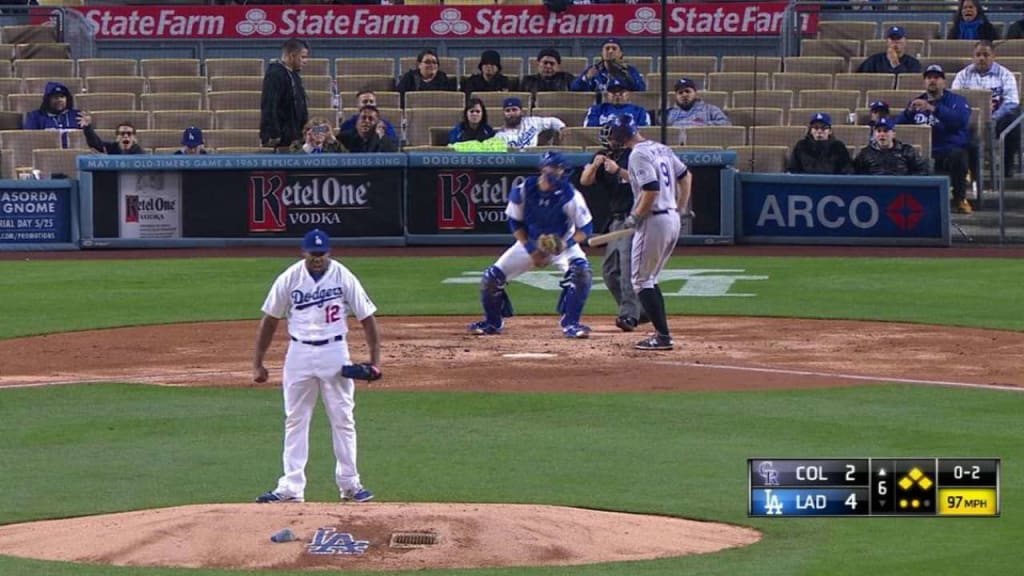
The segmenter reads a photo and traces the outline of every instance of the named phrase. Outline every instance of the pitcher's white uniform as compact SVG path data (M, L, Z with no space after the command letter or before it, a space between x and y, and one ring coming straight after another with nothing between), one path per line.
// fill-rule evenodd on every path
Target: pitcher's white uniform
M657 282L657 276L664 267L676 246L680 232L680 216L678 210L676 194L676 181L686 175L687 167L670 148L652 140L644 140L633 146L628 165L631 185L634 193L634 211L645 193L643 187L651 182L657 181L659 185L658 195L648 216L639 223L633 236L631 260L632 268L632 286L637 293L646 288L653 288Z
M302 499L306 483L305 468L308 459L310 423L319 393L323 395L323 401L331 426L333 447L337 462L335 474L337 484L341 493L359 491L361 485L356 463L356 431L354 419L354 382L341 376L341 367L349 362L346 315L350 313L360 321L374 314L376 308L355 276L339 262L331 260L319 282L313 279L303 260L293 264L276 279L262 308L264 314L277 318L286 318L291 341L286 355L283 373L284 410L286 415L283 460L284 475L279 479L275 493L281 496Z

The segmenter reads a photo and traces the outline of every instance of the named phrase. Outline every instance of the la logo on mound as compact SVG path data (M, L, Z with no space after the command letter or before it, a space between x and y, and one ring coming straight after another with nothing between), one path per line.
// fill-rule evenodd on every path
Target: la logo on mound
M450 8L446 8L440 12L440 19L433 22L430 27L432 32L437 35L446 35L450 33L458 35L467 35L471 30L471 25L466 21L462 19L461 13L458 9Z
M255 8L246 12L245 19L236 25L236 30L240 35L249 36L256 34L266 36L272 35L276 30L276 24L267 19L267 14L263 9Z

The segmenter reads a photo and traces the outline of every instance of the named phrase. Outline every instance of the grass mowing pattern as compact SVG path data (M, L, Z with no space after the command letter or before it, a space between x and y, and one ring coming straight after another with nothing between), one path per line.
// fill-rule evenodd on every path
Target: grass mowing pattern
M673 575L678 574L792 574L935 573L1013 573L1016 535L1024 529L1024 520L1011 512L1021 507L1024 450L1017 434L1024 396L1003 392L900 386L876 386L826 390L731 393L603 394L598 395L365 392L359 393L360 463L365 482L385 501L511 502L560 504L685 516L754 525L765 532L765 540L752 547L709 556L573 568L489 570L485 574ZM272 390L168 389L122 384L0 391L1 460L7 492L0 504L0 522L210 502L248 502L272 485L279 472L281 430L280 393ZM997 519L747 519L745 496L746 457L955 456L1002 456L1004 517ZM313 428L307 500L334 501L333 464L325 416L319 410ZM126 574L130 571L2 558L0 574ZM211 570L157 570L146 574L238 574ZM39 414L61 414L59 421Z

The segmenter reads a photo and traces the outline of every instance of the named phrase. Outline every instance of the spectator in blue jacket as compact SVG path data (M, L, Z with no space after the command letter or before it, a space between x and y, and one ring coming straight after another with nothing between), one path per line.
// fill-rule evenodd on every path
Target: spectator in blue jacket
M495 131L488 123L487 111L482 99L475 97L471 97L464 109L462 121L455 125L449 133L448 140L449 144L473 140L478 141L483 141L494 137Z
M357 109L367 106L377 107L376 93L372 90L364 89L357 93ZM357 112L344 121L339 127L339 132L350 132L355 130L360 114ZM381 119L379 123L384 126L386 137L398 143L399 138L392 123L385 119Z
M979 0L960 0L959 7L949 28L947 36L948 39L981 40L986 40L993 42L999 39L998 32L987 16Z
M720 108L701 99L698 93L698 88L694 81L688 78L681 78L675 84L675 98L676 104L667 111L667 125L685 128L700 126L727 126L731 123L728 118Z
M63 131L82 128L81 112L74 108L73 96L66 86L57 82L48 82L45 86L40 108L27 114L23 127L28 130L59 130ZM62 145L65 149L68 145L66 135L62 134Z
M606 90L611 79L616 78L622 81L630 83L635 91L646 91L646 83L644 77L635 67L624 62L621 45L616 38L608 38L602 46L602 60L588 67L575 79L570 87L570 91L585 91L602 92Z
M592 127L599 127L604 125L622 114L629 114L635 119L638 126L651 126L651 121L648 111L642 107L629 102L631 87L625 82L613 77L608 84L606 94L603 103L590 106L583 126Z
M965 97L946 90L946 80L944 71L940 65L934 64L927 67L923 74L926 91L911 101L901 115L896 118L897 123L928 125L932 127L932 156L935 162L935 172L949 174L952 193L952 208L959 213L970 214L973 210L966 196L967 176L969 163L968 148L970 139L969 128L971 109Z

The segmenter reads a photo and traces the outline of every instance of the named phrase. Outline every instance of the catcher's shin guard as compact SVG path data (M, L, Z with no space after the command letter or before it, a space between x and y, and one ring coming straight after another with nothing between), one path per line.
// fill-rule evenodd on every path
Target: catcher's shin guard
M481 293L481 302L486 322L492 326L501 327L504 318L511 317L513 313L511 301L505 289L507 283L505 273L499 268L492 265L483 274L480 287Z
M577 258L571 261L569 268L560 282L562 289L556 310L562 315L560 323L562 327L574 325L579 323L592 286L592 270L587 259Z

